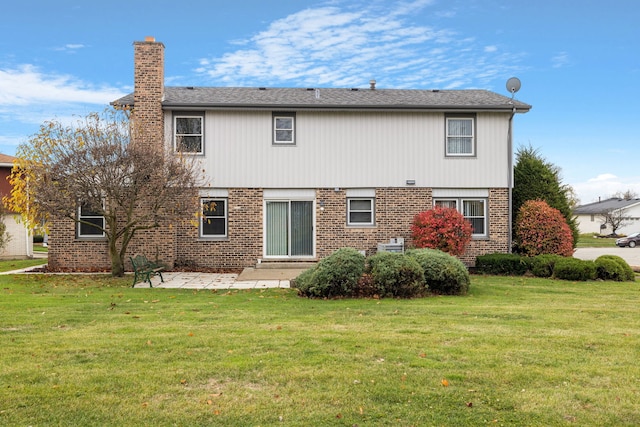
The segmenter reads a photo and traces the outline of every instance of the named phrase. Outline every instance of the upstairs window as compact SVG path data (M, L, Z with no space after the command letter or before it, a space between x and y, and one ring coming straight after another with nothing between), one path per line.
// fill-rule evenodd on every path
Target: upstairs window
M273 145L295 145L295 113L274 113L273 118Z
M475 156L475 117L446 117L446 156Z
M105 226L105 217L98 212L95 212L86 205L82 204L78 209L77 236L87 238L100 238L105 236L104 230Z
M347 200L348 206L348 225L356 226L360 225L374 225L374 198L353 198Z
M174 138L174 151L179 152L194 154L203 154L203 116L197 115L176 115L174 118L174 127L175 131Z
M226 199L201 199L202 205L202 217L200 231L201 237L227 237L227 203Z

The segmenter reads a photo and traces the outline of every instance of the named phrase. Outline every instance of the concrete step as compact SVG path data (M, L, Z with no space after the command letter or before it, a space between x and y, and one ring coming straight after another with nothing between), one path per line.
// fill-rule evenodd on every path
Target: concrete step
M291 269L304 270L315 266L317 262L309 261L266 261L262 260L262 262L256 264L255 269L278 269L282 270Z

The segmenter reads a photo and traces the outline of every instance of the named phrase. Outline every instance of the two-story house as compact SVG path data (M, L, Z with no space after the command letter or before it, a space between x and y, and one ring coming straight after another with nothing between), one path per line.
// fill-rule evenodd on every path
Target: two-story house
M273 260L300 261L317 260L344 246L374 253L378 244L401 236L410 247L410 225L415 214L439 205L457 208L473 225L473 239L462 260L471 265L478 254L510 251L512 167L511 125L515 114L528 112L530 105L484 90L407 90L378 88L373 80L368 88L192 87L164 87L164 45L150 38L134 44L134 92L113 104L132 106L136 122L143 125L152 142L197 158L206 172L208 187L199 189L202 218L197 228L186 217L184 222L160 229L155 235L138 239L138 249L171 264L207 267L243 267ZM109 266L105 242L79 235L68 225L51 231L49 261L55 267Z

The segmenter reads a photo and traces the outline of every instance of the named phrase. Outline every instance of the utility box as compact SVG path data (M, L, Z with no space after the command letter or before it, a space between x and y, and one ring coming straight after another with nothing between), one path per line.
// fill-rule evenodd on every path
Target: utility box
M404 253L404 238L391 238L389 243L379 243L377 246L377 252L385 252Z

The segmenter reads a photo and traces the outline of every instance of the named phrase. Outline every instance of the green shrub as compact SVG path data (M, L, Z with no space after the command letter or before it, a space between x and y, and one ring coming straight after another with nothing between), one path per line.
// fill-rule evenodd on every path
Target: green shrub
M418 248L427 248L438 249L453 255L462 255L472 238L472 225L465 219L463 215L454 208L445 208L438 206L433 207L435 208L416 214L411 225L412 239L414 245Z
M528 259L515 254L494 253L494 254L481 255L476 258L476 270L481 273L493 275L522 275L526 273L529 268L529 264Z
M422 269L415 259L409 257L403 254L387 252L380 252L368 258L368 271L371 275L372 284L380 297L390 297L409 298L421 296L425 294L427 290L424 280L424 274Z
M544 200L527 200L520 208L516 219L515 234L518 251L526 256L534 256L542 254L557 254L567 257L573 255L573 238L571 229L560 211L549 206Z
M322 260L314 267L305 271L295 279L295 286L301 295L309 297L324 298L351 296L356 288L365 268L365 257L355 249L351 248L342 248Z
M555 264L558 260L563 258L562 256L553 254L541 254L543 255L538 255L530 259L529 263L532 274L537 277L547 278L552 276Z
M414 249L406 252L407 256L416 260L423 270L426 287L431 291L438 294L449 295L463 295L468 292L470 281L469 273L465 265L457 258L439 250L431 249Z
M597 277L603 280L624 281L635 281L635 274L632 269L624 259L615 255L602 255L595 260L595 262L597 273Z
M577 281L582 281L593 280L597 278L596 267L595 263L592 261L582 260L570 257L565 257L560 259L555 263L554 270L554 276L559 279Z

